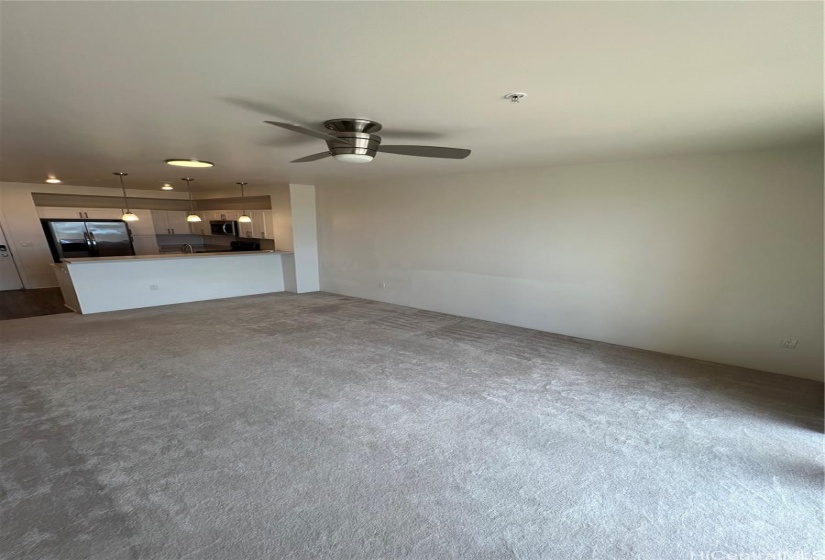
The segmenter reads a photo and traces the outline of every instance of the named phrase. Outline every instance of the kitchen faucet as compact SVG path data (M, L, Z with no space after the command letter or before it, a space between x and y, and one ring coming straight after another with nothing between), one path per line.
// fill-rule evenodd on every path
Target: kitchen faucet
M187 243L186 243L182 245L181 250L184 253L194 253L194 250L191 244Z

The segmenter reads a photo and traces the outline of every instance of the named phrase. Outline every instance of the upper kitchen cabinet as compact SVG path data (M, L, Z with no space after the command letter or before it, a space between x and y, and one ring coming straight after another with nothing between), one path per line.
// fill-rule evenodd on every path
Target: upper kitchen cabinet
M251 210L246 213L252 218L252 223L239 223L240 237L248 238L271 239L273 235L272 214L272 210Z
M37 211L39 216L44 219L81 219L85 220L90 219L120 219L121 211L114 209L89 209L66 207L37 207ZM116 216L112 217L115 212Z
M134 237L135 236L154 236L156 233L155 227L153 221L152 211L143 209L135 209L131 211L139 217L138 221L131 222L127 222L127 226Z
M211 218L216 220L233 221L237 221L240 215L240 212L235 210L219 210L214 212L217 217Z
M201 218L201 222L190 222L189 225L191 234L201 235L205 235L209 234L210 225L209 224L210 220L215 219L213 215L216 213L212 211L198 211L194 213Z
M159 235L178 234L190 234L189 222L186 221L187 212L183 211L167 210L152 210L151 214L154 227L154 232Z
M85 215L86 219L97 219L112 220L110 219L118 220L120 219L124 211L116 208L92 208L85 211Z

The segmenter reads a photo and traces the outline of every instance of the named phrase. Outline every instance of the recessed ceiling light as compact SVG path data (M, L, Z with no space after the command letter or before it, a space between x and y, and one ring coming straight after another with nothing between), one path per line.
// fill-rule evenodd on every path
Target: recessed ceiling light
M167 159L165 163L175 166L187 167L196 168L205 168L214 167L214 163L206 161L194 159Z
M173 190L173 186L172 185L168 183L164 183L162 187L160 188L163 190Z
M62 182L62 181L54 177L48 177L45 182L47 183L54 184L58 184Z

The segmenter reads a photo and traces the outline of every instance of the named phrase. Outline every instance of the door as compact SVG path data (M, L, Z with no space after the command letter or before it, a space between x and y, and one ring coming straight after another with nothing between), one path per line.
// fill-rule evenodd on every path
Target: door
M121 221L88 221L86 225L89 237L94 248L95 256L102 257L112 256L135 255L129 233L125 223Z
M17 290L21 290L23 286L7 241L3 233L2 228L0 228L0 291Z
M53 250L54 261L59 263L61 258L79 258L90 257L94 255L94 247L86 229L84 220L68 220L66 221L53 221L45 222L50 234L50 245Z

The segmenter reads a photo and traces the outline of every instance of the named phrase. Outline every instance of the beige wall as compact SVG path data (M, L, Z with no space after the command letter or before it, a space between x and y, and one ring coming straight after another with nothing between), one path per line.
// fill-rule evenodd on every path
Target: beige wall
M814 379L823 377L823 161L821 145L791 149L630 161L446 177L342 184L320 184L317 191L321 284L323 290L707 360ZM796 351L778 348L783 337L800 340Z
M120 189L66 185L0 182L0 219L9 242L25 288L40 288L58 286L53 271L49 265L53 262L32 196L32 192L103 196L120 196ZM186 198L185 193L126 189L130 198L158 198L179 199ZM132 208L142 208L138 202L132 204Z

